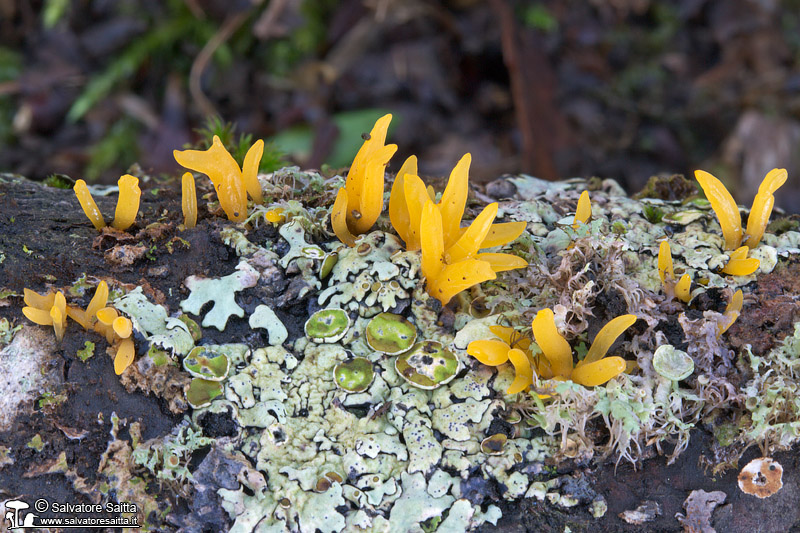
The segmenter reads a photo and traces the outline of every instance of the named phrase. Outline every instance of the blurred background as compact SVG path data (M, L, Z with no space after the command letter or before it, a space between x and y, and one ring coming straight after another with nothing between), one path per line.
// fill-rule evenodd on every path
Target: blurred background
M777 204L792 213L800 212L800 5L799 0L541 0L0 0L0 169L41 180L54 173L111 184L135 161L151 174L178 172L171 150L205 139L209 130L227 134L230 141L264 138L271 142L262 169L290 162L311 168L347 166L376 118L387 111L395 115L389 139L400 147L390 169L397 170L407 154L418 154L422 175L446 175L464 152L473 152L472 181L489 181L504 173L526 173L549 179L596 176L616 178L631 192L639 191L652 175L708 170L728 184L738 202L749 206L763 176L773 167L787 167L790 180L777 196Z

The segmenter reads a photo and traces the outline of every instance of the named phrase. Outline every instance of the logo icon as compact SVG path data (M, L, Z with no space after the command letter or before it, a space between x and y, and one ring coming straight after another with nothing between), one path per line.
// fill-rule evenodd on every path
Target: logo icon
M24 520L20 520L20 512L29 508L31 506L22 500L9 500L5 502L6 511L5 518L9 526L8 531L30 527L36 527L34 521L38 515L31 513L25 513Z

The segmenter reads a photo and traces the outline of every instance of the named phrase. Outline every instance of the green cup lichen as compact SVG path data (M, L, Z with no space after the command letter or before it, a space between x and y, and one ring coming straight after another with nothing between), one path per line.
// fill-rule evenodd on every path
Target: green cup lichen
M440 342L426 340L415 344L412 349L398 356L395 362L395 369L402 378L415 387L427 390L432 390L451 381L455 377L460 367L460 362L456 355L445 349Z
M305 323L305 332L307 337L316 342L329 343L334 343L343 338L351 324L351 320L345 311L341 309L329 308L315 312Z
M214 399L223 394L223 384L218 381L212 381L199 378L193 378L186 392L186 400L193 409L197 409L208 406Z
M680 381L685 379L693 373L694 369L694 360L685 352L677 349L673 346L668 344L658 347L653 356L653 366L657 373L663 377L672 381Z
M230 360L225 354L212 352L203 347L195 347L183 360L184 369L194 377L212 381L222 381L227 377L230 366Z
M371 319L366 328L366 337L368 345L373 349L384 354L395 355L406 351L413 346L417 336L416 328L413 324L400 315L386 312L377 315Z
M338 387L347 392L362 392L368 389L373 380L375 375L372 364L368 359L361 357L358 357L342 362L336 365L333 371L335 383Z

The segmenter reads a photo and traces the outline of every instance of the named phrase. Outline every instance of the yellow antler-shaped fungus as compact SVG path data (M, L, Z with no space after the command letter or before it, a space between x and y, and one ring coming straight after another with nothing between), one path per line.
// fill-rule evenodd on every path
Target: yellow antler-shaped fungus
M24 300L27 306L22 309L23 314L30 320L35 323L41 325L52 325L57 339L61 342L66 326L67 312L66 301L64 295L61 291L44 295L40 295L28 289L24 289Z
M747 238L744 244L751 249L755 248L761 239L768 223L774 204L774 194L780 186L786 182L788 175L786 169L776 169L770 171L760 185L751 209L745 234Z
M717 337L719 337L729 329L738 318L741 312L743 305L743 294L740 288L733 295L725 310L719 323Z
M78 179L73 188L77 198L84 212L97 230L101 230L106 225L101 213L92 197L84 180Z
M118 183L119 191L119 195L115 212L115 217L112 226L120 231L124 231L130 227L134 222L138 212L140 201L141 191L138 185L139 179L129 174L126 174L119 178Z
M531 325L533 333L534 339L550 364L550 368L555 375L565 379L569 379L571 375L573 366L572 352L568 342L560 334L556 328L553 311L549 307L539 311L533 320Z
M262 199L261 188L257 178L257 173L263 151L263 141L259 140L249 149L245 157L243 171L218 137L214 135L210 149L203 151L195 150L173 151L174 157L179 164L194 171L205 173L210 179L215 188L221 206L230 220L237 222L242 222L246 219L247 211L247 194L249 193L253 200L260 203Z
M397 145L384 145L392 114L387 114L376 121L375 125L356 155L347 177L344 187L339 189L331 214L331 224L334 232L341 241L351 247L355 245L355 236L368 232L382 211L385 167L397 149Z
M508 361L512 362L515 372L515 379L505 393L510 394L515 394L524 390L533 383L534 371L527 353L523 349L513 348L501 340L479 340L470 342L467 348L467 353L473 356L482 363L491 366L498 366Z

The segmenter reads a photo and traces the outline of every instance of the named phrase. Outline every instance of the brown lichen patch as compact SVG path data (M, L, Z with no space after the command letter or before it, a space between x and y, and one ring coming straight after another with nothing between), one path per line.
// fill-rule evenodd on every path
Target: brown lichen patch
M747 494L753 495L761 499L769 497L779 491L783 486L782 478L783 470L782 466L771 458L764 457L753 460L742 469L738 477L739 488Z
M675 516L683 526L685 531L689 532L706 533L714 533L715 531L711 525L711 518L713 511L717 505L724 503L727 497L725 493L720 491L707 492L703 490L694 490L685 501L683 506L686 511L685 515L679 513Z
M109 263L116 266L130 266L136 261L144 256L147 251L146 246L126 245L117 245L106 251L104 255L105 260Z
M158 366L151 363L149 358L143 358L136 364L130 365L121 376L121 382L128 392L132 393L138 389L148 394L152 393L155 396L163 399L172 413L186 412L188 405L185 400L184 389L189 386L190 376L171 364Z
M760 276L756 282L755 290L749 295L739 318L728 332L730 345L737 349L749 343L753 353L759 356L763 355L781 343L786 336L793 334L795 321L800 320L800 304L791 295L800 293L800 263L795 261L780 263L773 273Z

